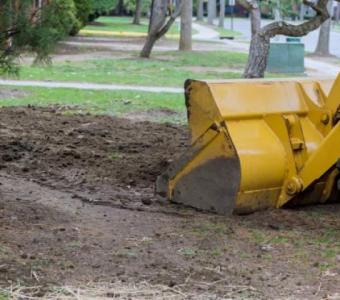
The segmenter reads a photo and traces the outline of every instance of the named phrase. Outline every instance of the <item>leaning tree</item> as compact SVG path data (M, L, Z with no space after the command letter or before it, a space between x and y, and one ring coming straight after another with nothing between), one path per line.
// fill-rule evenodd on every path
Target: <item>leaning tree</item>
M173 6L171 1L167 0L153 0L151 4L151 14L150 18L148 35L145 42L144 46L140 54L141 57L145 58L149 58L154 45L155 45L156 41L166 34L175 21L177 17L181 14L182 2L181 0L177 0L175 5Z
M267 66L267 61L269 53L270 39L277 35L281 35L299 37L304 36L318 28L324 22L330 17L327 7L328 0L319 0L315 2L303 0L303 4L312 8L315 12L315 16L309 20L297 25L292 24L282 21L275 21L257 30L253 35L251 41L248 60L243 76L246 78L260 78L264 77L265 70Z

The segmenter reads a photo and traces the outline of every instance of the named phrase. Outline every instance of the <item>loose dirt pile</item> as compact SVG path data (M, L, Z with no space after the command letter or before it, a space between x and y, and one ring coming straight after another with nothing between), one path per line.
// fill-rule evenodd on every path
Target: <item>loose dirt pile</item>
M291 299L320 299L340 293L340 206L316 206L293 210L266 211L247 216L227 218L203 213L173 205L156 198L153 193L155 179L174 157L187 148L188 134L185 127L147 122L135 122L103 116L65 116L56 108L2 108L0 112L0 286L5 287L12 285L41 286L37 295L43 296L52 286L111 283L130 286L136 283L140 286L151 285L164 287L180 299L226 299L274 299L291 297Z
M101 194L100 199L117 201L117 191L122 191L125 196L132 189L148 189L152 195L153 184L158 174L167 166L169 159L184 151L188 139L185 128L169 124L159 125L155 123L145 122L136 123L123 119L116 119L106 116L65 116L53 109L39 110L32 108L7 109L2 111L1 116L0 167L9 174L21 175L45 186L66 190L91 193L107 191L105 196ZM135 198L127 201L136 202ZM94 202L98 199L90 199Z

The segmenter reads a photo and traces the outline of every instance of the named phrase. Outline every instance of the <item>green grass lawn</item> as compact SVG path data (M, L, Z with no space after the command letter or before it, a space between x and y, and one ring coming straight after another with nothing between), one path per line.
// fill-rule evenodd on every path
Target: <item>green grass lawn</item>
M43 88L24 87L16 88L15 89L26 92L24 96L16 98L0 99L0 106L24 106L28 105L43 106L56 105L65 106L66 113L82 113L103 114L115 116L124 116L124 114L152 110L170 110L177 113L172 115L166 116L161 119L157 118L153 121L164 122L184 123L186 121L184 95L182 94L160 93L153 93L130 91L98 91L71 89ZM1 87L3 88L13 89L13 87Z
M97 22L97 25L90 24L83 28L83 30L99 31L118 32L129 32L148 33L148 19L141 19L141 25L136 25L132 24L132 17L100 17L94 21ZM168 33L174 34L179 33L179 28L178 24L174 24L170 29Z
M141 32L146 33L148 30L148 23L147 19L143 19L141 23L141 25L136 25L132 24L132 18L128 17L100 17L94 21L98 23L98 25L87 25L84 29L88 30L111 31L116 31L137 32Z
M72 81L79 82L110 83L155 86L174 86L181 87L186 79L190 78L195 79L222 79L239 78L241 75L241 71L247 59L247 55L242 53L219 51L212 52L168 52L160 54L155 54L152 59L141 59L136 56L131 58L119 59L106 59L92 60L80 62L73 62L57 63L52 66L23 66L20 73L20 79L35 80ZM220 70L205 70L201 67L218 68L224 68L229 69L229 71L224 72ZM230 68L239 68L239 70L231 71Z
M215 29L219 32L220 36L226 37L224 36L233 37L238 37L242 35L242 33L234 30L233 31L229 29L225 28L216 27Z

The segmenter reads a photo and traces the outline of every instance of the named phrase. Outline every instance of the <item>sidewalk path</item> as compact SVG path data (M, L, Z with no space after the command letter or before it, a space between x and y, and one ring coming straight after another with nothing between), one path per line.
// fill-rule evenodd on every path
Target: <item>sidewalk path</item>
M164 87L156 87L142 86L130 85L108 84L85 83L75 82L66 82L44 81L39 81L5 80L0 79L0 85L30 87L58 88L70 88L84 90L123 90L136 91L158 93L184 93L184 88Z
M323 75L335 77L340 74L340 64L337 66L336 64L332 64L315 59L309 58L305 58L305 65L308 70L307 71L308 75L311 76L325 76Z
M211 41L211 40L220 41L219 37L219 33L215 30L209 27L193 22L193 29L197 31L197 33L193 35L193 39L195 40L199 40L206 41L206 40Z

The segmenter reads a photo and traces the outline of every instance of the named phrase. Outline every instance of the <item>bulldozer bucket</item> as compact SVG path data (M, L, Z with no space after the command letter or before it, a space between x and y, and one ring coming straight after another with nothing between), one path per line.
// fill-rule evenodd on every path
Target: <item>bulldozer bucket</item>
M247 213L262 209L278 207L288 204L301 204L332 201L336 201L338 197L336 189L338 177L337 161L340 157L340 92L340 76L336 79L250 80L235 80L219 82L212 82L188 80L185 85L188 120L191 133L191 146L180 158L173 162L163 174L157 178L156 189L157 193L175 202L203 210L225 215L233 213Z

